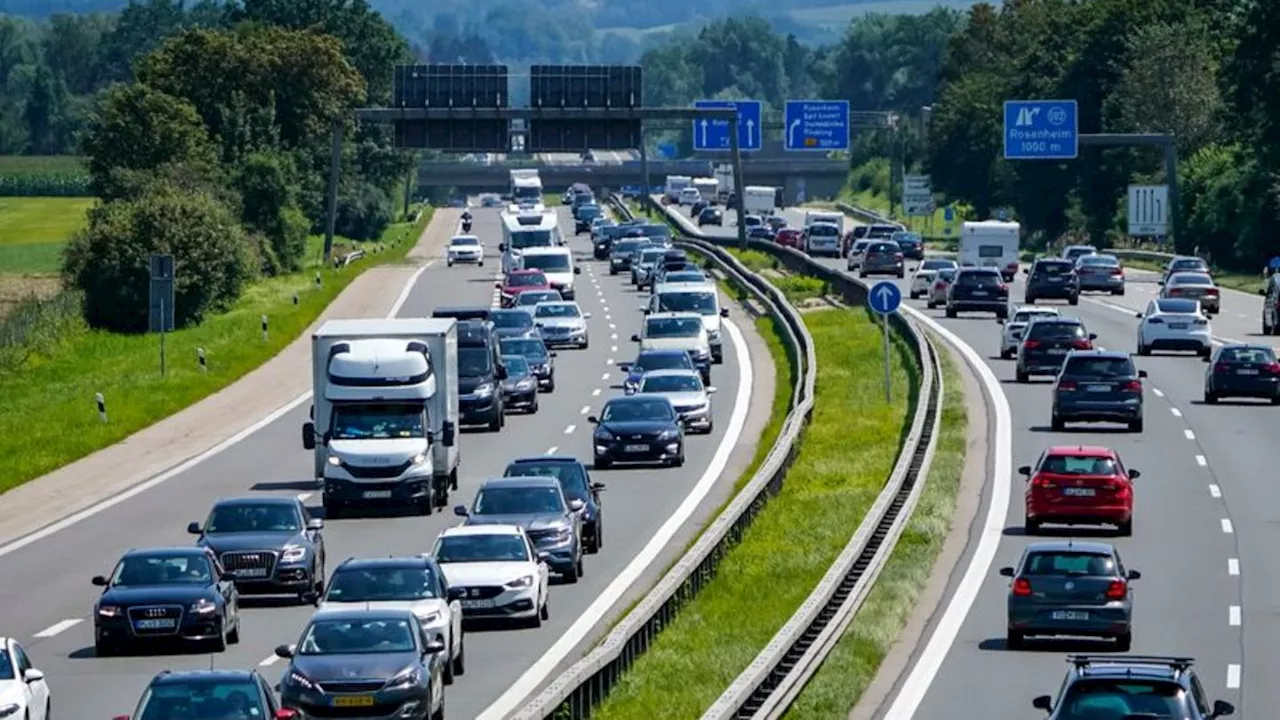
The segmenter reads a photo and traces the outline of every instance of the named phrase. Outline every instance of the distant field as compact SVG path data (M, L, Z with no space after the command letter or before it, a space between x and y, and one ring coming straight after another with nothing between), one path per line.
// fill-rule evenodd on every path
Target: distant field
M0 155L0 175L70 175L86 173L86 169L80 157L74 156L14 156Z
M0 197L0 318L17 303L33 295L47 296L57 292L62 250L70 236L84 224L86 211L95 201L91 198Z

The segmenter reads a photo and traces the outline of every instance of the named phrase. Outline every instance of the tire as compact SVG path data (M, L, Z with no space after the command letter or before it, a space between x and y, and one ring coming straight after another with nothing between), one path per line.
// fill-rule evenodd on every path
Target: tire
M580 576L578 563L569 567L566 571L561 574L566 584L576 584L578 581Z
M208 652L215 653L226 652L228 642L225 635L219 634L219 636L207 642Z
M447 267L453 267L454 265L454 261L450 260L447 260Z
M1051 429L1055 432L1063 432L1066 428L1066 423L1059 415L1053 415L1051 419Z
M325 519L340 519L343 515L343 508L339 504L326 502L322 505L325 512Z
M609 275L612 276L616 276L618 273L617 269L611 266L609 270Z
M1013 355L1012 352L1006 349L1002 349L1000 353L1000 358L1003 360L1007 360L1012 359Z
M1025 634L1011 629L1007 631L1006 640L1006 649L1013 651L1023 650L1025 644Z
M949 306L948 306L945 312L946 317L952 319L956 318L958 314L956 310Z
M577 560L576 567L576 571L579 578L583 577L585 574L585 565L584 558L581 554Z
M1120 289L1115 291L1113 291L1113 295L1120 296L1124 296L1125 292L1124 287Z
M546 392L554 392L556 385L554 376L553 375L548 384Z
M1207 404L1216 404L1218 401L1218 396L1210 391L1206 389L1203 398L1203 402Z
M1007 307L995 311L995 316L997 319L1004 320L1008 319L1008 311Z
M437 503L436 493L433 486L432 491L426 500L417 504L416 511L419 516L430 516L433 512L435 507L439 506L442 507L444 503Z
M1021 370L1017 370L1015 380L1019 383L1027 383L1029 380L1029 375L1025 372Z
M535 398L533 402L529 407L528 412L530 414L536 414L539 409L539 403L537 399L535 393Z
M545 601L540 611L538 616L542 621L549 620L549 597L546 603Z
M611 461L607 459L596 458L593 463L594 469L605 470L609 469L612 465Z
M681 448L680 454L672 461L671 466L674 467L682 467L685 462L684 450Z
M868 274L864 271L860 271L859 274L859 278L864 279L868 277Z
M458 654L451 662L453 674L456 677L464 675L466 670L465 661L465 633L464 637L460 640Z
M442 696L439 706L431 714L431 720L445 720L445 702Z
M1132 646L1132 632L1126 632L1116 637L1116 651L1122 653L1126 653L1130 651Z
M444 685L452 685L455 680L452 661L444 662L443 675L443 681ZM450 641L445 643L446 652L449 652L452 646Z
M1041 523L1033 518L1029 517L1024 520L1024 531L1027 536L1035 536L1039 534L1041 529Z
M1133 521L1131 517L1128 521L1121 523L1117 526L1117 534L1122 537L1131 537L1133 533Z
M503 414L501 410L496 413L496 417L489 422L486 429L490 432L497 432L501 430L503 425Z
M1268 325L1264 317L1262 323L1262 327L1261 334L1265 336L1273 335L1272 327Z
M1129 432L1142 433L1144 429L1144 422L1142 418L1137 419L1128 423Z
M903 272L899 271L896 275L897 279L904 279L905 276Z
M579 348L584 350L589 348L589 338L585 338L587 339L584 339Z
M919 298L920 293L919 293L915 291L911 291L910 293L909 291L909 299L910 299L914 300Z
M1280 396L1277 396L1270 399L1270 403L1273 405L1280 405Z
M1029 305L1034 305L1036 301L1035 297L1031 295L1025 295L1024 298L1024 304Z
M1197 353L1201 358L1207 362L1210 358L1211 354L1211 348L1204 348Z
M1078 296L1071 296L1068 300L1068 304L1071 306L1076 306L1079 304L1079 300Z
M936 308L936 304L935 302L931 300L927 300L926 305L927 309L934 309Z
M1137 349L1138 354L1142 356L1149 356L1151 353L1151 349L1149 346L1142 344L1140 340Z
M115 646L104 643L100 641L95 641L94 649L95 651L95 656L100 658L111 657L118 654L119 648Z

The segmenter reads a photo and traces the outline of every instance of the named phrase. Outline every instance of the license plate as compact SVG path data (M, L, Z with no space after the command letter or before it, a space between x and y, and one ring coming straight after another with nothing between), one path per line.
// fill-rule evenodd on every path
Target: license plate
M976 297L986 297L989 293L986 291L972 291L972 295Z
M245 569L236 570L235 574L237 578L261 578L267 576L267 568L249 568Z
M1089 619L1089 613L1084 611L1055 611L1051 613L1054 620L1070 620L1081 621Z
M1170 323L1169 328L1175 330L1184 330L1189 327L1189 323Z
M135 628L142 630L167 629L177 628L177 620L172 618L162 618L158 619L142 619L135 622Z
M1259 371L1255 369L1241 369L1236 371L1238 375L1258 375Z
M1089 385L1085 388L1087 392L1107 392L1111 390L1111 386L1103 384L1098 385Z
M1063 348L1051 348L1046 351L1050 355L1064 355L1067 353L1067 349Z
M365 491L361 494L364 499L387 499L392 496L392 492L389 490L381 490L377 491Z
M375 704L373 696L337 696L332 698L333 706L338 707L370 707Z
M1063 488L1063 496L1088 497L1092 497L1096 495L1096 491L1094 488L1074 487Z
M627 445L623 448L625 452L647 452L649 449L649 445L645 444L635 444L631 445Z
M463 609L489 609L495 607L495 601L491 599L464 599L460 602Z
M1051 277L1047 279L1051 282L1056 283L1062 282L1063 278L1059 277Z

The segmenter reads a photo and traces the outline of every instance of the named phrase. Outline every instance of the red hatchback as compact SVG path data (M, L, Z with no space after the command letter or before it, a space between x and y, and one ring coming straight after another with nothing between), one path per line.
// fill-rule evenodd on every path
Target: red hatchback
M779 229L774 239L776 244L795 249L802 249L802 234L800 230L789 228Z
M1043 453L1035 467L1023 466L1018 472L1028 478L1025 494L1025 530L1028 535L1036 535L1045 523L1073 525L1115 525L1120 536L1130 536L1132 532L1133 502L1133 481L1139 477L1139 471L1125 468L1119 456L1114 450L1103 447L1080 446L1070 447L1050 447Z
M515 306L517 296L522 292L538 290L551 290L552 288L547 277L542 271L530 269L528 270L516 270L508 273L503 281L496 283L500 291L500 305L504 308L510 308Z

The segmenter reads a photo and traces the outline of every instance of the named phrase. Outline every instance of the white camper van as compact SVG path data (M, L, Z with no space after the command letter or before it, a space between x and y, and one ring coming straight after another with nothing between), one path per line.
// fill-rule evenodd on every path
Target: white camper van
M516 213L502 213L503 235L499 250L502 254L501 259L502 270L504 274L520 267L520 258L525 249L536 247L559 247L564 243L558 223L557 211L545 209L539 212L522 210Z
M718 199L719 183L715 178L707 177L702 177L693 179L693 186L698 192L702 200L710 204L715 204Z
M680 193L683 189L692 185L692 178L689 176L675 175L670 175L666 177L665 194L666 198L672 203L678 203L680 199Z
M1017 222L981 221L977 222L965 222L962 227L958 250L958 259L962 267L990 267L998 269L1006 282L1011 282L1017 274L1019 262L1020 226Z
M530 204L541 203L543 199L543 187L537 169L512 169L510 173L510 194L514 203L521 204Z
M773 214L775 207L775 202L777 194L777 188L765 186L748 186L744 189L743 200L743 210L746 215L757 215L764 216Z

